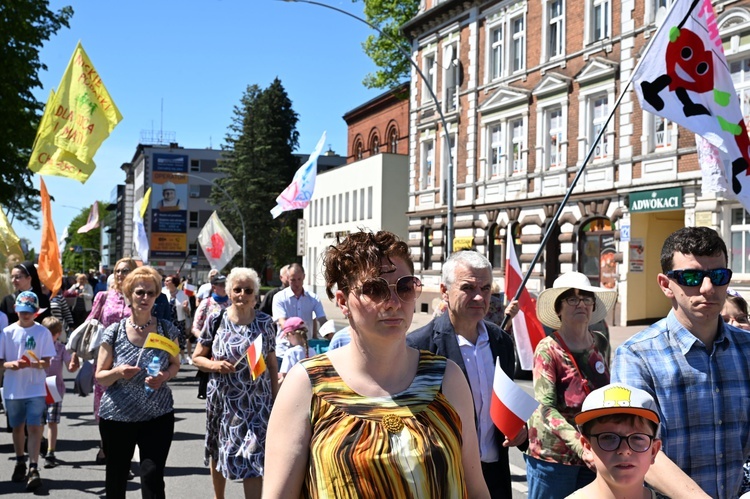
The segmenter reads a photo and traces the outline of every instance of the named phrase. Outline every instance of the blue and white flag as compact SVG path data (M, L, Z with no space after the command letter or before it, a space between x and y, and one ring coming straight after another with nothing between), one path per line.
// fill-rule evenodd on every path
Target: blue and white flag
M298 209L304 209L310 202L314 191L317 171L317 161L322 151L326 138L326 133L324 132L315 149L306 162L297 170L291 183L276 199L277 204L271 211L273 218L277 218L282 212Z

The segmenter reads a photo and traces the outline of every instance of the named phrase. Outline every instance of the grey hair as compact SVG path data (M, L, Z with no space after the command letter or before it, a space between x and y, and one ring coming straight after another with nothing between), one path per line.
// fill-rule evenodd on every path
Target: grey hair
M450 288L455 278L455 270L458 264L474 270L488 270L492 273L492 267L491 263L486 257L475 251L469 250L464 250L452 254L442 266L442 282L446 288Z
M256 271L252 268L236 267L231 270L226 279L226 286L227 290L233 289L235 281L240 280L251 280L253 283L253 289L256 296L258 296L260 292L260 280Z

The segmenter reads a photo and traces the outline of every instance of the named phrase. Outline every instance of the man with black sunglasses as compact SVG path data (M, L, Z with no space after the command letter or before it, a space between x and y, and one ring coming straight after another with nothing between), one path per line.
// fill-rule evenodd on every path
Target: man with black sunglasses
M452 360L462 369L469 383L474 400L475 420L479 440L481 464L484 478L493 499L512 497L511 479L508 456L508 447L527 443L527 431L523 429L513 441L509 441L495 426L490 417L490 404L496 359L500 360L501 368L513 379L515 360L514 348L510 336L496 325L483 319L489 309L492 281L492 267L488 259L474 251L461 251L451 255L443 266L440 288L443 300L447 303L447 310L426 325L407 335L406 340L409 346L423 350L427 350Z
M727 247L715 230L704 227L686 227L671 234L665 241L661 255L661 270L656 281L673 306L668 316L632 337L617 349L612 372L612 382L626 383L646 391L655 398L663 424L663 447L645 478L648 483L670 497L736 498L743 478L743 464L750 451L750 335L725 323L721 315L732 273L728 267Z

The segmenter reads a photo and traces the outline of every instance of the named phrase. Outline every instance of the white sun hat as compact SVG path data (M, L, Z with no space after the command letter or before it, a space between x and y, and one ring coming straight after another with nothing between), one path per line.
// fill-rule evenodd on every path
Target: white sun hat
M558 277L554 282L553 287L543 290L537 299L537 316L543 324L556 330L561 327L561 321L555 310L555 302L560 295L570 289L593 292L595 296L596 303L590 319L589 324L594 324L603 320L616 302L617 294L616 290L592 286L587 276L579 272L568 272Z

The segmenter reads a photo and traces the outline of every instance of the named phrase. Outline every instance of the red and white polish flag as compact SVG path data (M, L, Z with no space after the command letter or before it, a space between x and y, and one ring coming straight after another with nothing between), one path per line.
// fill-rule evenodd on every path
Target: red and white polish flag
M525 370L531 370L533 366L533 357L536 346L546 335L542 325L536 315L535 304L526 288L524 288L519 298L519 311L513 319L512 328L521 367ZM505 294L509 301L515 296L522 281L522 273L518 258L513 247L512 231L508 230L506 257Z
M62 398L57 388L56 379L56 375L46 377L46 398L45 400L46 404L50 404L62 401Z
M538 402L510 379L500 366L499 359L496 359L492 398L490 406L490 415L493 422L508 439L513 439L523 427L539 404Z

